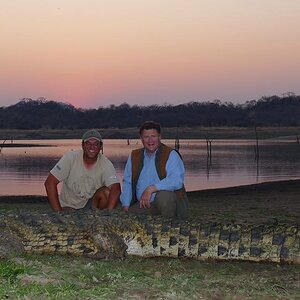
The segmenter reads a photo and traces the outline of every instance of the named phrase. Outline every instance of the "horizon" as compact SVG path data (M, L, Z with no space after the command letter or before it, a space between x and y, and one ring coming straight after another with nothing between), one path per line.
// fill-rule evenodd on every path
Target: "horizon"
M216 100L238 104L275 95L282 95L289 92L300 94L300 62L299 58L300 42L300 1L294 0L250 0L189 1L171 0L160 1L114 0L88 0L78 3L68 0L56 0L48 1L28 0L22 3L16 0L1 0L0 8L1 55L0 106L10 106L25 98L37 99L43 97L58 102L68 103L77 108L87 109L122 104L146 106L153 105L177 105L192 102L212 102Z
M219 102L226 105L228 104L231 105L231 104L235 106L240 105L244 105L248 103L249 102L254 101L258 102L264 98L268 99L272 97L278 97L282 99L282 98L287 97L300 97L300 95L296 95L295 93L290 92L279 95L272 95L267 97L263 96L258 99L256 99L248 100L242 103L234 103L227 101L222 101L218 99L217 99L210 101L194 101L182 103L174 103L152 104L132 104L125 102L116 105L114 104L110 104L105 106L91 107L77 107L72 104L68 102L65 102L52 99L47 99L44 97L40 97L36 99L26 98L20 99L14 103L12 103L6 106L0 106L0 108L5 108L11 106L16 105L21 102L40 102L44 103L53 101L54 102L61 104L73 106L76 109L88 110L93 109L106 108L110 108L111 105L118 107L125 104L131 106L129 107L137 106L144 107L148 107L153 105L162 106L169 106L186 105L190 103L210 103Z

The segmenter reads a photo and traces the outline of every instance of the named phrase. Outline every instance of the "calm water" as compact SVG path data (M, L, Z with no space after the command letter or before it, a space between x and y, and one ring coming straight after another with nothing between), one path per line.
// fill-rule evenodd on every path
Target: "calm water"
M300 178L300 147L294 142L283 140L269 141L260 141L260 156L258 164L254 157L254 141L242 141L220 140L212 142L212 160L207 160L206 140L181 140L180 150L185 164L186 170L185 184L188 191L194 190L226 187L270 181ZM81 140L51 140L31 141L25 140L17 143L30 143L47 145L47 147L15 148L2 148L0 155L0 195L45 195L43 183L49 171L63 154L70 149L79 149ZM128 146L126 140L104 140L104 154L114 163L118 176L122 179L123 170L128 156L131 150L141 146L139 140L133 140ZM174 140L163 140L167 144L173 146Z

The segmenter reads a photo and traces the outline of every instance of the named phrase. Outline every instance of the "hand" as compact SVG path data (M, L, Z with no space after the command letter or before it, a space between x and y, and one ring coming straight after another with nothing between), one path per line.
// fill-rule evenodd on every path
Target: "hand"
M150 208L151 206L150 202L152 194L152 193L157 191L156 187L153 185L149 185L144 191L139 202L140 209L141 208Z
M75 209L71 207L62 207L62 209L60 210L69 212L71 211L74 211Z
M149 208L151 207L150 200L146 198L142 199L141 197L141 200L139 202L139 207L142 208Z
M122 208L124 212L129 212L129 207L125 206L122 207Z

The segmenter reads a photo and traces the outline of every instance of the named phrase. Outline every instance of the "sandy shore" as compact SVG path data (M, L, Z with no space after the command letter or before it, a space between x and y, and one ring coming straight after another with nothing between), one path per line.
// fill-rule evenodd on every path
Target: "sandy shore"
M213 221L218 222L276 223L300 224L300 180L287 180L242 186L218 189L194 191L188 193L190 204L190 217L199 219L203 222ZM0 209L6 209L19 207L34 208L41 208L44 210L50 210L46 196L0 196Z

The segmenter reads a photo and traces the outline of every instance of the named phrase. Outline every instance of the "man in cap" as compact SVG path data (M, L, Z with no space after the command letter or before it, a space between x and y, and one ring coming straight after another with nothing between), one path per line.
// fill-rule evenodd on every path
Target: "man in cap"
M66 153L57 163L50 172L45 182L45 186L49 202L54 211L81 209L83 208L102 209L113 209L118 204L120 193L120 184L113 165L110 160L100 153L103 146L102 138L100 134L97 130L93 129L84 133L82 139L82 150L72 150ZM58 190L57 186L61 181L63 183L60 195L58 195Z

